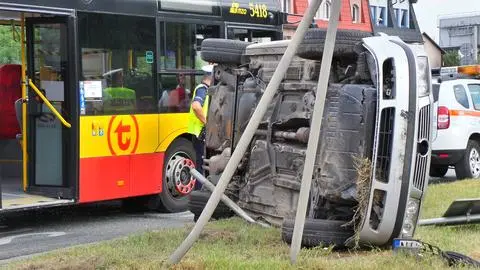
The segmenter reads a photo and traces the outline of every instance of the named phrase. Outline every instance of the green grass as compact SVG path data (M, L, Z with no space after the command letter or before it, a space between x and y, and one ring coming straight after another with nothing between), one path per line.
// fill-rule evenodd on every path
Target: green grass
M295 266L289 263L289 247L281 241L280 230L272 228L267 229L247 224L237 217L227 220L210 222L199 239L179 264L172 266L166 265L166 260L185 238L192 228L191 224L182 229L171 229L137 235L122 239L56 251L29 259L12 263L3 267L7 269L243 269L401 269L449 269L446 265L436 258L426 257L420 260L402 255L393 255L392 250L366 250L353 252L334 252L329 249L319 248L302 250ZM453 250L480 259L480 225L468 225L464 226L440 227L419 227L416 238L439 246L444 250ZM480 181L460 181L448 184L430 185L428 192L428 196L424 205L422 217L427 218L441 216L453 199L461 198L474 198L478 196L475 191L480 192Z
M434 244L442 248L442 250L450 250L466 254L480 260L480 224L470 224L472 225L448 226L433 226L419 227L415 236L426 242ZM427 190L425 202L422 208L421 219L441 217L455 199L469 199L480 198L480 180L464 180L454 182L430 185Z
M458 181L446 183L435 184L429 185L426 191L426 197L424 205L422 208L422 218L433 218L442 216L452 202L457 199L480 198L480 180L465 180L461 181Z

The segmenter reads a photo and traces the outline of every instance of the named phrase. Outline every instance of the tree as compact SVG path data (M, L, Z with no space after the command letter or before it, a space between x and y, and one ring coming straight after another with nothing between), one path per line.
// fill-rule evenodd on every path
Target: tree
M12 26L8 25L2 25L0 28L0 44L2 44L0 47L0 64L20 64L21 60L21 51L20 34L21 30L20 27L15 27L15 36L12 30Z
M453 50L445 53L443 57L443 66L446 67L455 66L459 66L460 64L460 58L458 54L458 51Z

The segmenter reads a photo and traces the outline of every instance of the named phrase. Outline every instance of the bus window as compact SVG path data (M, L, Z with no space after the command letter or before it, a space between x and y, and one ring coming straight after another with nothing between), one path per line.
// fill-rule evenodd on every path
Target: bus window
M158 104L160 112L164 113L171 112L184 112L188 111L192 85L186 83L191 81L189 77L191 76L184 73L180 73L173 75L159 75L160 81L159 79L161 92L160 98Z
M79 37L82 56L82 74L80 87L82 88L85 102L85 115L109 115L143 113L149 113L156 112L156 100L153 75L155 62L154 52L155 48L155 20L151 18L146 18L103 14L79 13Z
M201 67L208 64L202 60L200 54L202 40L209 38L218 38L220 34L220 27L217 25L206 25L166 22L162 22L160 27L162 40L160 51L160 70L158 76L158 109L160 113L181 113L188 112L190 103L194 88L201 80Z
M252 42L259 43L272 41L277 40L279 35L277 32L269 30L260 30L244 28L237 28L229 27L227 31L227 37L228 39L239 40L248 42Z

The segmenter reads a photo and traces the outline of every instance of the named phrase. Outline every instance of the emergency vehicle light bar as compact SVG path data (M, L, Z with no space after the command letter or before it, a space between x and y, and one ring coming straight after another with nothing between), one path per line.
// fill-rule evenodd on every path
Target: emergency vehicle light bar
M464 66L444 67L443 67L439 69L432 69L432 75L438 75L442 76L451 75L456 75L479 76L480 74L480 65L466 65Z

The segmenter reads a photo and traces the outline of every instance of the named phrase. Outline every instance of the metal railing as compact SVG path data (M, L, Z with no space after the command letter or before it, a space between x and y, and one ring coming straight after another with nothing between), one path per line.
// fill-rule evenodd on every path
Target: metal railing
M71 124L66 121L62 116L53 106L48 100L42 93L35 85L30 79L28 82L30 87L31 87L42 100L52 112L62 123L65 127L70 128L71 128Z

